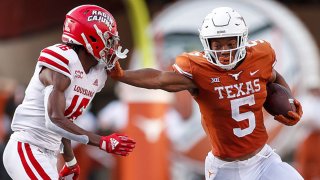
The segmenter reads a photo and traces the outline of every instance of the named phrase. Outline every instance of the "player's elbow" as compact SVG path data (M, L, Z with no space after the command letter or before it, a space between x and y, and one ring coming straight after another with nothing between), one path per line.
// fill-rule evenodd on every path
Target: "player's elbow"
M59 125L61 121L61 120L62 119L57 116L50 116L46 118L45 126L47 129L57 133L59 133L58 129L60 129L57 127L61 127Z
M55 129L53 128L55 125L51 120L50 122L48 121L45 122L45 127L49 130L55 132Z
M46 122L46 126L52 127L50 126L53 124L54 124L58 126L59 126L60 122L65 118L63 117L62 116L57 114L52 113L48 115Z

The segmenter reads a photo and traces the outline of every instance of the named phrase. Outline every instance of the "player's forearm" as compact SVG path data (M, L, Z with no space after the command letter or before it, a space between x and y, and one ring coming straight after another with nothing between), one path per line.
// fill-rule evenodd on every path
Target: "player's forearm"
M129 84L138 87L150 89L161 89L170 92L175 92L196 88L195 84L189 79L188 78L174 72L166 71L161 71L154 69L148 68L144 68L146 69L132 70L128 70L123 72L123 74L118 80L127 84Z
M52 123L56 125L58 127L51 127L51 131L52 130L58 133L62 136L68 139L74 140L79 142L83 143L84 139L87 139L88 141L87 143L91 145L98 146L99 146L99 143L101 136L85 130L76 125L69 120L64 117L51 117Z
M120 81L127 84L138 87L150 89L159 89L161 88L161 84L160 83L159 78L161 74L161 71L154 69L148 68L144 68L146 69L132 70L128 70L124 71L124 73L122 77L118 79Z
M63 151L62 155L64 160L66 161L64 162L68 162L70 161L74 158L74 154L71 146L71 140L65 138L61 138L63 139L61 140L63 145Z

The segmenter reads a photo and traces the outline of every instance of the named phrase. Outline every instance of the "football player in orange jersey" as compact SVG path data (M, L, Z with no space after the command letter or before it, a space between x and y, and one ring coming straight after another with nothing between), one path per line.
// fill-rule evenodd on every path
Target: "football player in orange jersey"
M207 180L216 179L282 179L302 179L301 175L292 167L283 161L266 142L268 137L264 123L262 108L267 95L266 88L267 83L271 82L278 83L289 88L283 77L273 68L276 61L275 53L270 44L262 40L247 42L248 29L242 16L232 9L227 7L221 7L215 9L206 16L199 30L201 42L204 48L204 52L196 52L184 53L178 56L173 67L174 71L161 71L149 68L123 71L118 63L109 73L114 79L134 86L151 89L160 89L171 92L187 90L191 93L198 104L202 115L202 125L212 145L212 150L208 154L205 161L205 175ZM299 102L294 100L297 112L289 111L288 118L281 115L273 118L287 125L294 125L299 121L302 115L302 108Z

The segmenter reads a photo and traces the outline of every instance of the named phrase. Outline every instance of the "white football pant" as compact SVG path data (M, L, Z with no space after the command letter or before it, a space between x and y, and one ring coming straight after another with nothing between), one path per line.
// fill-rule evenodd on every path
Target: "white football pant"
M282 161L279 155L275 153L273 149L269 145L265 145L261 151L251 158L247 160L229 162L221 160L217 158L210 152L208 154L205 161L205 174L206 180L299 180L303 179L301 175L290 165Z
M56 163L57 163L57 158L56 154L52 151L42 148L26 143L20 142L12 138L11 137L6 147L3 156L3 162L6 170L12 179L17 180L25 180L29 179L33 180L38 179L49 180L51 179L56 180L58 179L58 175Z

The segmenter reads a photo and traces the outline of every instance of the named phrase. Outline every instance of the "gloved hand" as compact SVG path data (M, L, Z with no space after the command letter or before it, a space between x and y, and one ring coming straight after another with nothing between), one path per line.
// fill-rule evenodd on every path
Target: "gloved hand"
M80 167L77 163L76 165L69 167L65 165L63 167L60 171L59 174L59 180L63 180L67 177L66 176L73 174L74 174L73 176L73 180L77 180L80 174Z
M112 153L117 155L126 156L131 152L135 146L135 141L129 138L125 135L115 133L108 136L102 136L100 140L100 149L101 149L109 153Z
M292 126L296 124L301 118L302 114L303 114L302 107L299 101L295 100L294 99L294 103L296 107L296 112L292 111L289 111L288 114L289 117L286 117L282 115L278 115L274 116L274 119L288 126Z
M115 65L111 70L107 71L107 74L111 76L111 78L116 79L120 79L124 74L123 68L122 70L120 63L118 62L120 61L116 61Z

